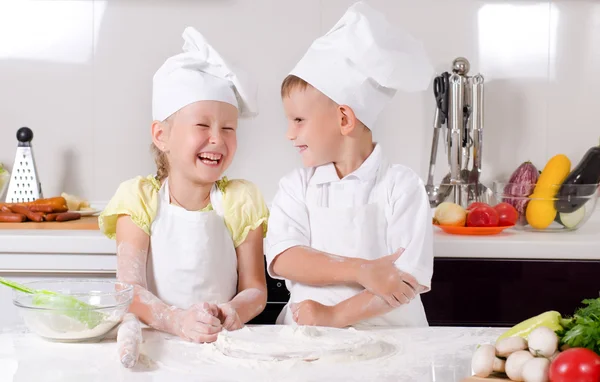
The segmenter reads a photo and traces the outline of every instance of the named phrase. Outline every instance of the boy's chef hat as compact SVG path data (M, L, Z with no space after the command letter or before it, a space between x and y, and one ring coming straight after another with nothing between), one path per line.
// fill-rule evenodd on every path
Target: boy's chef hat
M372 129L379 114L395 94L397 90L412 91L421 91L427 88L434 72L421 43L389 23L384 15L362 2L358 2L351 6L337 23L328 33L314 41L304 56L290 73L304 80L337 103L350 106L359 120Z
M152 105L153 119L162 121L183 107L198 101L207 100L222 101L233 105L238 109L240 118L257 115L256 94L256 86L247 79L244 74L227 63L196 29L189 27L183 31L184 45L183 52L167 59L154 75Z

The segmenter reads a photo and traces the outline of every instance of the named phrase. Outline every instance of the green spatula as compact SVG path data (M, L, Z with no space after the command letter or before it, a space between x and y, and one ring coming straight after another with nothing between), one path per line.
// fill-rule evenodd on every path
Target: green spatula
M60 294L49 290L36 290L10 280L0 277L0 284L4 285L24 293L32 295L32 302L34 306L42 308L52 309L55 313L67 316L83 323L90 329L93 329L103 321L104 315L100 312L96 311L97 307L83 302L74 297Z

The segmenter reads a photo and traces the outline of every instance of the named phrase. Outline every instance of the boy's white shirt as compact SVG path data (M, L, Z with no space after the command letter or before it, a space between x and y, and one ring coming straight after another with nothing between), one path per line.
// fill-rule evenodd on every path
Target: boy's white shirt
M372 153L357 170L340 180L333 164L295 170L280 181L279 188L271 208L266 244L266 256L269 274L274 278L283 279L272 273L272 263L276 256L293 246L302 246L311 247L311 230L309 218L309 209L314 207L337 209L356 208L370 204L377 204L385 215L385 233L382 237L385 242L378 245L387 247L387 252L376 257L380 257L393 253L400 248L405 248L404 254L394 263L400 270L412 274L423 287L430 288L433 271L433 249L432 214L423 183L416 173L405 166L387 164L383 158L381 147L377 144ZM398 309L413 317L400 317L397 312L369 320L364 324L379 325L427 325L424 312L420 298L416 298L408 306ZM347 253L332 253L336 255L369 258L368 254L352 253L352 248L348 248ZM291 292L290 301L296 302L294 294L296 283L286 280L286 285ZM386 175L380 179L377 174L380 167L386 168ZM312 288L315 293L336 287ZM330 298L323 303L330 305L338 303ZM319 301L318 295L311 299Z

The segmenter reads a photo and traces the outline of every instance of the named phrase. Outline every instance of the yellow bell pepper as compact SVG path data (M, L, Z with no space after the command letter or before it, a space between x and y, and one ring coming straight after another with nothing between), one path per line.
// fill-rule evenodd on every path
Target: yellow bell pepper
M519 336L527 339L530 332L539 327L544 326L549 328L554 331L562 330L561 321L562 317L560 313L556 311L548 311L536 316L528 319L514 326L501 335L497 340L498 341L508 337Z

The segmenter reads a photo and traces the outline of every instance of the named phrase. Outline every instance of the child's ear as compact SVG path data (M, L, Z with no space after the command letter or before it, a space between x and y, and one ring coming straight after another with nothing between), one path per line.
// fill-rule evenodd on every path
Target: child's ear
M357 119L353 111L349 106L345 105L339 105L338 109L340 117L340 131L343 136L346 136L350 134L355 130L357 123Z
M163 122L157 121L153 121L151 128L152 139L155 146L161 151L166 153L168 150L167 144L168 138L168 126Z

